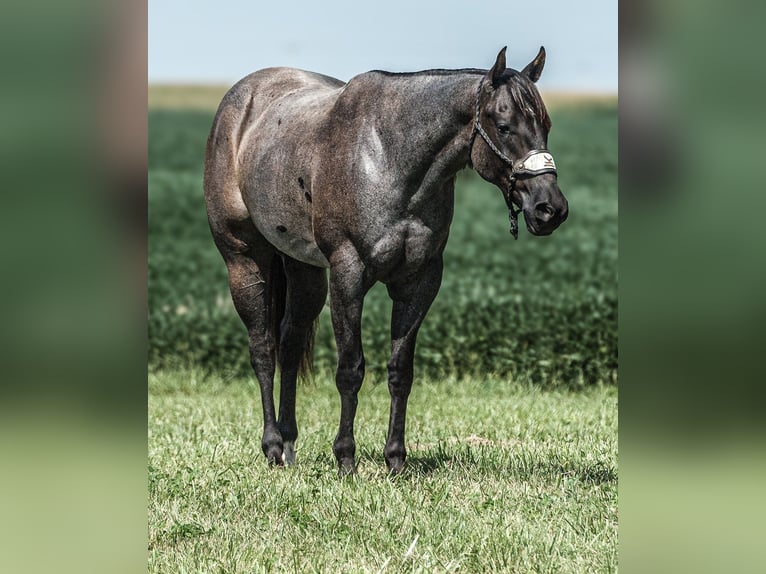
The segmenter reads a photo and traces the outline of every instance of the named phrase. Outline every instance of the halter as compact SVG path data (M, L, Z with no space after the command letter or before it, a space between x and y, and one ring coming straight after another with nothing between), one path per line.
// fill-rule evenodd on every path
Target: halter
M492 141L480 123L480 103L481 91L484 84L483 78L479 83L476 99L474 124L469 143L469 162L474 141L477 133L481 136L495 155L511 168L510 184L507 190L502 190L507 205L509 209L509 216L511 227L510 231L514 238L518 239L518 215L522 211L516 209L512 200L512 195L518 176L525 176L532 177L547 173L557 174L555 163L551 154L547 149L533 149L520 159L515 162L506 156Z

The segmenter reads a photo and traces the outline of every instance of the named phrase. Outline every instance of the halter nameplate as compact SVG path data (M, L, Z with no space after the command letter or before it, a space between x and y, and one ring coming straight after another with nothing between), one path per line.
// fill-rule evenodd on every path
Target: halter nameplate
M520 160L514 164L513 169L514 174L520 174L533 176L545 173L557 173L555 162L551 153L546 150L533 150Z

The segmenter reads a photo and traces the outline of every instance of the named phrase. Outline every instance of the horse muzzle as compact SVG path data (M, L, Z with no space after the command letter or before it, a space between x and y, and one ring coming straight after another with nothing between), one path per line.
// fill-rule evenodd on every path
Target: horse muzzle
M556 166L551 153L544 149L536 149L530 151L518 161L512 164L509 185L504 193L509 210L511 225L511 234L517 239L518 229L517 219L518 213L523 212L527 228L530 233L537 236L550 235L568 216L568 203L558 187ZM521 210L515 209L514 204L521 206Z
M522 211L528 231L535 236L548 236L561 225L568 217L568 202L554 182L553 185L541 190L530 190L530 194L521 192L524 199Z

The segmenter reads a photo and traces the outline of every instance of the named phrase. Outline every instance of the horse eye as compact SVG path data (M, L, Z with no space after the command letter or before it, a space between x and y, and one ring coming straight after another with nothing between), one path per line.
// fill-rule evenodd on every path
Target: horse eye
M496 126L499 134L504 135L508 135L510 132L510 128L508 125L504 124L499 124Z

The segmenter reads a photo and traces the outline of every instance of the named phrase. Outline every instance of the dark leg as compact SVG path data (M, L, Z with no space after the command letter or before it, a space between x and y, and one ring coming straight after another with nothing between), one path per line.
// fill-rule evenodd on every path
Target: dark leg
M387 285L393 303L391 325L391 357L388 364L389 384L391 403L388 434L384 452L386 463L390 471L395 474L402 470L406 456L405 441L405 425L407 404L413 380L413 361L418 330L440 287L442 274L442 260L440 256L427 267L405 280Z
M281 436L277 427L273 394L273 384L275 368L275 343L269 315L269 286L271 282L271 264L276 252L253 227L237 230L236 237L223 238L219 236L216 240L227 265L230 289L234 305L248 332L251 364L260 386L263 416L262 450L270 464L282 464L283 445Z
M302 263L283 255L285 272L287 280L287 295L285 315L281 323L279 361L281 376L278 427L283 440L283 448L284 462L289 465L294 463L294 447L298 434L295 416L296 384L304 354L310 352L309 338L315 320L324 305L327 294L327 283L325 270Z
M361 338L361 317L364 297L371 284L364 277L364 269L355 251L350 248L345 251L335 253L331 260L330 297L333 327L337 346L338 360L336 375L336 385L340 395L341 407L339 429L333 445L333 450L339 465L339 471L342 476L355 471L355 461L354 420L356 412L358 392L363 382L365 367Z

